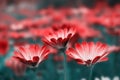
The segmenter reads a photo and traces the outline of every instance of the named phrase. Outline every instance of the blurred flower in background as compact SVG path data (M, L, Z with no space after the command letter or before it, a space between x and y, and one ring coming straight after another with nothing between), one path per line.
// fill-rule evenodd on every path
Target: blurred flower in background
M23 76L26 69L26 65L17 60L13 57L9 58L11 59L6 60L6 66L10 68L14 71L17 76Z

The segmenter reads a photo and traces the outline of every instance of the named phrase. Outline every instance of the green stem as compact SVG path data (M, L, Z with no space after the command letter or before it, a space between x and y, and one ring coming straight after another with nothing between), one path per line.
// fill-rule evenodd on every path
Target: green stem
M90 71L89 75L88 80L92 80L92 76L93 70L94 65L93 65L89 67L89 73Z
M67 58L65 53L65 49L62 49L62 53L64 58L63 62L64 70L64 80L70 80L67 78L69 78L68 74L67 65Z

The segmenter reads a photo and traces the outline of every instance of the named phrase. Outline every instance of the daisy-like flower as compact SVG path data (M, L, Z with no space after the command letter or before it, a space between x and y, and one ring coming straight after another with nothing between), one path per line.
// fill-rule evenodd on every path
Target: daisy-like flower
M73 36L74 36L76 32L75 28L65 28L61 29L61 28L58 30L45 35L43 39L43 41L44 43L49 45L53 47L58 49L65 48L68 43Z
M17 58L12 57L8 59L7 59L5 63L5 64L8 68L12 69L17 76L23 76L25 71L27 67L26 65L22 63L18 60L15 59Z
M42 46L42 47L36 44L29 44L31 45L19 46L15 52L14 57L23 63L27 65L29 66L27 67L33 68L38 66L40 62L41 62L46 58L49 53L49 51L46 46Z
M80 44L81 43L76 43L75 46L75 50L74 48L70 48L66 51L67 55L68 55L76 60L77 60L78 63L81 64L85 65L90 66L99 62L107 61L108 60L107 55L109 54L108 50L108 46L107 45L100 42L97 42L96 44L93 42L83 42Z

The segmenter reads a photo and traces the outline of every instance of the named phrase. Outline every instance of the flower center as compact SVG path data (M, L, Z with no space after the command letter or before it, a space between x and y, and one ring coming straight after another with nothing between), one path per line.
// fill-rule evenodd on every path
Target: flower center
M86 66L89 66L91 65L91 60L88 60L84 62L88 65Z

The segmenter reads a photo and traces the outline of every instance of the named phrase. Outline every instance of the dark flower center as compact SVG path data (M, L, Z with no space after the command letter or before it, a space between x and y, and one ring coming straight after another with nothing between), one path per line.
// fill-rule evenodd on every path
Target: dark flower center
M88 65L86 66L89 66L91 65L91 60L88 60L84 62Z
M39 61L39 57L38 56L34 56L33 58L33 62L38 62Z
M33 67L37 65L39 60L39 57L38 56L34 56L32 60L27 61L28 64L33 66Z

